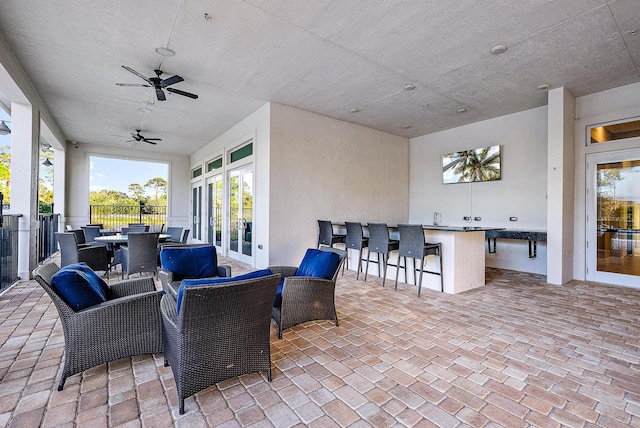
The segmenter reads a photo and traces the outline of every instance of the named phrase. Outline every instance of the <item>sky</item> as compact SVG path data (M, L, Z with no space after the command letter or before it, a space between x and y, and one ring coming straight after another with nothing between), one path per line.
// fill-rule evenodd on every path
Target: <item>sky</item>
M136 183L144 186L150 179L158 177L168 181L168 164L128 160L91 156L90 159L90 191L111 190L115 190L129 194L129 185ZM147 189L147 196L152 196L152 189Z

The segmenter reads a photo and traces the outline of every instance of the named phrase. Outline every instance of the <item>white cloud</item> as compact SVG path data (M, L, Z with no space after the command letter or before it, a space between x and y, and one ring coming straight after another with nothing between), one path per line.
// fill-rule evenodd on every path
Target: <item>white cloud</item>
M90 186L90 191L94 191L98 192L106 189L106 187L97 185L92 185L94 186Z

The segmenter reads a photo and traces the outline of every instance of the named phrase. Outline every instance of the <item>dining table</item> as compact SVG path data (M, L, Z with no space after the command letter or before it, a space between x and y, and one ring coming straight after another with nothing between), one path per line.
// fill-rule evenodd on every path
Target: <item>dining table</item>
M128 241L128 235L118 234L112 235L107 235L94 238L94 241L102 243L115 244L126 244ZM168 234L159 234L159 242L164 242L172 236Z

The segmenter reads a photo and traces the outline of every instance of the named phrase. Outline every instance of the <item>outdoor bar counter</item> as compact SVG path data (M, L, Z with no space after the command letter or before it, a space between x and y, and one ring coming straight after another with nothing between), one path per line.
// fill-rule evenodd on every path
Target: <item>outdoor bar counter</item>
M426 242L434 243L441 242L443 255L443 292L451 294L459 293L485 285L485 251L484 246L485 232L504 230L504 228L488 227L442 226L423 225ZM440 291L440 278L436 275L424 274L422 287ZM391 252L392 259L387 272L387 279L395 280L396 271L394 265L398 262L395 260L397 252ZM439 262L436 257L429 257L424 270L439 271ZM398 240L399 236L397 225L388 225L390 238ZM334 223L334 231L342 234L346 234L344 223ZM413 276L411 272L412 261L406 260L410 267L407 273L407 283L413 284ZM369 275L377 275L377 267L371 265ZM404 280L404 268L399 273L399 282ZM367 225L363 223L364 235L368 237ZM357 257L355 263L351 262L350 266L357 266ZM371 259L375 260L375 254Z
M485 285L485 253L484 244L486 231L499 230L503 228L478 227L433 226L424 225L426 242L441 242L443 255L443 288L445 293L456 294ZM426 275L423 279L423 287L435 290L440 290L439 279L436 275ZM437 258L430 257L427 263L427 270L438 271ZM408 280L412 283L412 275L408 275ZM402 271L399 277L404 278Z

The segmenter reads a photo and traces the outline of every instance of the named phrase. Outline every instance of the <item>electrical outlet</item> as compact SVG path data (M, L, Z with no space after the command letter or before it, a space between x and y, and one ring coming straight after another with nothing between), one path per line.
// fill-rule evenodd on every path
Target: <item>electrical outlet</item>
M471 217L467 216L464 216L463 219L465 221L471 221Z
M517 217L510 217L509 220L512 221L517 221Z
M481 221L481 217L474 217L474 220L477 221Z

